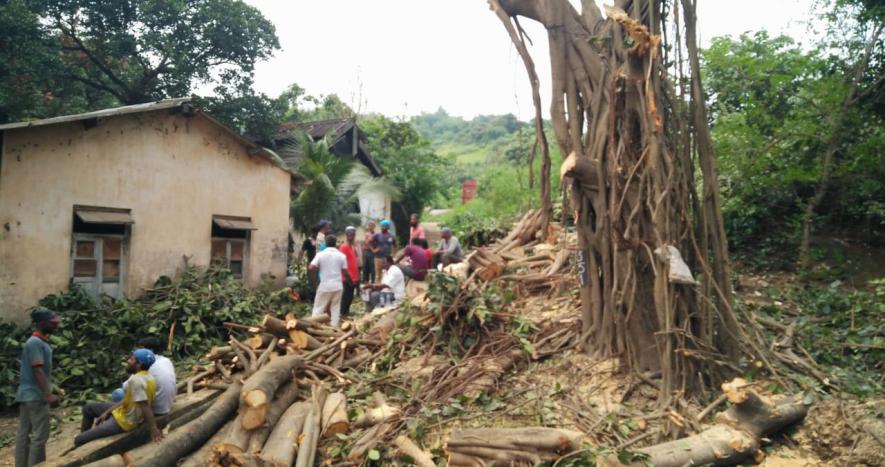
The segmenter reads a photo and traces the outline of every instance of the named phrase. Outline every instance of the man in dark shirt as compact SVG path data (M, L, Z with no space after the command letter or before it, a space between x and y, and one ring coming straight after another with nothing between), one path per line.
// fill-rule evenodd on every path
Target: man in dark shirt
M415 280L422 281L425 279L427 270L429 266L428 258L425 250L421 245L423 240L417 237L411 239L411 244L404 249L397 257L395 262L399 264L404 258L408 257L411 263L407 265L401 265L400 268L405 276Z
M380 222L381 231L372 236L370 248L374 256L375 270L375 275L376 279L383 277L383 258L387 256L391 256L396 246L396 241L395 236L390 232L391 222L385 219Z
M50 431L50 416L49 407L57 404L59 398L52 393L52 349L48 342L48 336L57 329L61 321L55 313L47 308L39 307L32 311L31 318L35 325L36 330L24 344L21 356L20 381L16 395L16 400L20 406L19 424L15 452L15 467L25 467L45 462L45 447Z

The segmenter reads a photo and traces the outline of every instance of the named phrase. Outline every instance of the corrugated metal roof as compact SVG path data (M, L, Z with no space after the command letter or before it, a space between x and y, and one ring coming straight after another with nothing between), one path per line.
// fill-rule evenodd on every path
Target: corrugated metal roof
M177 107L185 103L189 102L190 98L176 98L158 101L113 108L78 114L62 116L38 120L11 123L0 125L0 130L5 130L21 128L42 126L90 119L99 118L166 109Z
M99 118L103 118L175 108L190 103L191 98L174 98L159 101L100 110L91 112L23 122L11 123L0 125L0 131L51 125ZM208 120L235 138L249 150L249 155L257 155L267 160L279 168L296 177L300 177L297 173L287 167L276 154L228 127L210 115L194 107L192 111Z
M213 223L219 227L224 229L243 230L257 230L249 217L228 216L222 215L213 215Z
M106 208L80 207L75 207L75 213L79 219L85 223L94 224L108 224L121 225L134 224L134 221L129 210Z

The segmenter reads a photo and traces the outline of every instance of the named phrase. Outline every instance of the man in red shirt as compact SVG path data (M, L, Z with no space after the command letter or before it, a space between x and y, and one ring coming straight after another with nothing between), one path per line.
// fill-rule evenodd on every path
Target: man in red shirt
M348 226L345 230L346 241L338 250L345 255L347 264L347 271L342 273L343 292L340 307L340 313L342 318L348 314L353 300L355 291L359 283L359 275L355 241L356 229L352 226Z

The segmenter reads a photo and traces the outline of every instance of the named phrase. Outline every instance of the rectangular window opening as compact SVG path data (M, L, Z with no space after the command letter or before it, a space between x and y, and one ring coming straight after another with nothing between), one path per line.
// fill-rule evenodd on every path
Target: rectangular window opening
M126 209L75 205L73 215L71 258L71 281L95 296L104 294L119 298L124 290L125 272L127 263L128 241L131 226L134 222L130 210Z

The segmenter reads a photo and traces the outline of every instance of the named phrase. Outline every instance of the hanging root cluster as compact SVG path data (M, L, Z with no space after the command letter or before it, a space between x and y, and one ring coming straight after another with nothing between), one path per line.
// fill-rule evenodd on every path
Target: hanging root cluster
M490 6L508 32L531 77L537 77L518 16L540 22L547 30L551 63L552 95L550 114L558 146L567 157L560 168L561 186L568 190L579 238L578 261L583 323L582 340L585 348L600 357L619 356L625 368L635 371L661 373L661 406L672 405L675 396L697 393L733 374L741 357L768 362L763 350L744 331L732 307L727 248L721 213L716 170L703 102L695 37L694 0L681 0L684 27L680 24L679 1L649 0L618 0L602 14L593 1L584 1L581 13L566 0L489 0ZM691 81L681 80L676 87L667 74L682 74L683 53L687 53ZM676 39L666 37L670 25L676 32ZM702 169L696 181L695 165ZM537 94L537 79L531 79Z

